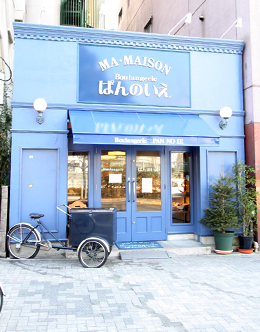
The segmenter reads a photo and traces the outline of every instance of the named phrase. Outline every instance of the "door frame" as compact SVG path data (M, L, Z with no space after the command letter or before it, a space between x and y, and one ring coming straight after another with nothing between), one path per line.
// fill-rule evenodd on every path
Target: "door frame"
M165 150L163 146L133 146L131 156L135 158L135 162L132 162L132 174L135 175L135 182L136 180L136 155L137 151L160 151L160 165L161 187L161 211L146 211L142 212L137 210L137 197L135 197L135 203L132 208L132 239L136 241L157 240L166 240L167 236L166 227L166 182L165 159ZM151 229L146 233L138 233L136 219L144 220L146 222L146 226ZM156 224L161 227L161 231L152 231L152 226Z
M112 151L115 150L122 150L126 151L126 212L117 212L118 235L118 242L125 241L132 241L133 236L132 235L132 220L133 216L132 209L133 209L132 204L132 197L129 203L128 190L128 179L130 176L131 182L131 198L132 196L132 173L136 179L136 162L133 162L133 156L135 161L136 161L136 151L161 151L160 155L161 159L160 163L161 167L161 212L162 216L164 233L163 240L165 240L167 236L166 229L166 180L167 176L166 169L166 158L165 151L164 147L160 146L144 146L140 145L136 146L114 145L100 145L95 147L94 152L94 184L93 189L94 205L100 208L101 204L101 150L108 150ZM145 238L142 240L146 240Z
M166 154L167 176L168 180L169 178L167 189L167 201L166 203L167 207L166 211L167 217L167 226L168 234L191 234L195 233L195 229L196 225L195 221L197 213L197 207L199 203L195 205L194 201L195 202L199 196L196 191L198 191L199 185L199 175L198 162L199 154L198 147L178 147L170 146L166 148ZM190 215L191 221L190 223L186 223L172 224L172 204L171 181L171 152L180 153L190 153Z

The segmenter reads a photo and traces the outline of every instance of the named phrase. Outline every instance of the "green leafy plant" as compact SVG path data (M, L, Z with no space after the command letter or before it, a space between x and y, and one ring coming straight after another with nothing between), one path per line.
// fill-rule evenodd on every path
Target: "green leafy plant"
M255 170L240 161L233 165L233 181L237 187L237 197L238 205L237 212L238 218L243 227L243 236L252 236L257 217L257 197L259 194L256 189L256 185Z
M239 228L241 224L238 219L237 214L237 210L236 191L233 184L233 178L228 174L224 176L220 174L218 179L211 186L210 184L211 191L209 199L209 208L203 210L205 213L205 217L198 221L205 226L213 230L224 233L230 230L230 229L234 230Z
M9 185L10 177L10 169L11 147L11 136L10 132L12 121L12 110L10 105L11 95L12 94L11 83L5 83L4 86L3 101L3 105L0 105L0 185Z

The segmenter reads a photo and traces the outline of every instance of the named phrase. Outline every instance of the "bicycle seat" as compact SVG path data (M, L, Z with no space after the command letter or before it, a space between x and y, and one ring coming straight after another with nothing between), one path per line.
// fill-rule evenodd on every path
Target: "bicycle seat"
M44 215L44 214L31 213L30 215L29 215L31 219L38 219L45 216Z

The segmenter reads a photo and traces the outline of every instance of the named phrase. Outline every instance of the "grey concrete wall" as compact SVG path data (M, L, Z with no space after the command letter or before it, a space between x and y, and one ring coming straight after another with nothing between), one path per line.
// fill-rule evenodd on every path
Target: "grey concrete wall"
M6 257L6 234L8 215L8 186L4 186L0 187L2 191L1 206L0 225L0 257Z
M59 0L26 0L26 6L27 8L24 22L37 24L52 25L60 25L60 5L61 1Z

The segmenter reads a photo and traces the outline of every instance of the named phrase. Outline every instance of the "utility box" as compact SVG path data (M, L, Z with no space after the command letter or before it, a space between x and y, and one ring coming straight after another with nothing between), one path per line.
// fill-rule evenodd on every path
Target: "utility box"
M70 208L69 231L69 244L72 246L77 246L84 240L90 237L98 237L103 239L107 241L111 247L117 239L117 209L115 208L108 209L94 208Z

